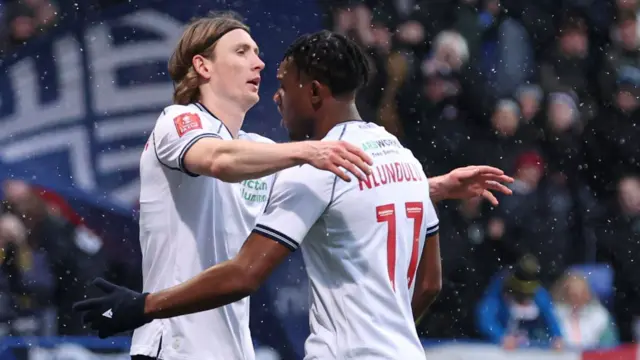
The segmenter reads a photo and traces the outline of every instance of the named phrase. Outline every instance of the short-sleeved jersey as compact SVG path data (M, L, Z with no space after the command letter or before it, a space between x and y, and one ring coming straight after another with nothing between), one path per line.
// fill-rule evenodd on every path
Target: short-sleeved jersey
M184 166L184 157L190 147L202 138L211 137L231 141L233 137L226 127L199 103L186 106L174 105L167 107L159 117L141 157L140 168L141 187L140 202L140 241L142 253L143 285L145 292L156 292L184 282L211 266L234 257L264 211L275 177L271 176L239 183L227 183L213 178L190 173ZM165 359L205 360L230 359L253 359L255 355L249 330L249 300L245 299L224 307L196 314L153 321L134 332L131 355L143 355ZM241 132L238 137L248 141L272 142L256 135Z
M310 315L311 334L305 344L306 359L422 359L425 355L416 331L411 305L416 271L426 238L437 233L439 222L429 195L428 182L420 164L409 150L403 147L396 138L379 126L361 121L352 121L337 125L326 135L325 140L343 140L362 147L374 159L373 172L366 181L345 182L330 173L305 165L280 172L264 215L259 219L255 232L283 244L292 250L301 247L310 283L311 300Z

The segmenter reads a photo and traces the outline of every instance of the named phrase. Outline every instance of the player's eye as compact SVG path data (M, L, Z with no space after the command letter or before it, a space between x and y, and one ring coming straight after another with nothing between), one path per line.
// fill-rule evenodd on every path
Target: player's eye
M246 52L247 51L243 48L239 49L235 52L240 55L244 55Z

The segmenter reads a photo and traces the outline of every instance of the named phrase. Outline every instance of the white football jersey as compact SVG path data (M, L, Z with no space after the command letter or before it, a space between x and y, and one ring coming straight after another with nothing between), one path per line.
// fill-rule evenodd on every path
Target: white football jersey
M231 141L233 137L226 127L200 104L174 105L167 107L159 117L141 157L140 168L141 187L140 204L140 241L142 253L143 292L156 292L179 284L188 280L211 266L234 257L253 228L259 215L263 213L275 179L274 175L238 183L228 183L209 177L189 173L183 162L186 152L199 138L212 137ZM201 313L154 321L136 330L132 341L131 354L149 356L167 360L180 359L190 360L247 359L252 360L255 356L249 329L249 302L247 298L224 307ZM263 142L272 142L257 135L241 132L238 138Z
M409 150L403 147L395 137L379 126L361 121L351 121L335 126L327 135L324 140L344 140L362 147L374 160L373 173L366 182L354 179L350 182L343 181L331 173L305 165L285 170L278 175L269 204L254 231L294 250L301 246L310 282L311 301L310 314L311 334L305 344L306 359L424 359L425 354L415 328L411 302L417 268L426 237L437 234L439 222L430 198L427 178L420 164Z

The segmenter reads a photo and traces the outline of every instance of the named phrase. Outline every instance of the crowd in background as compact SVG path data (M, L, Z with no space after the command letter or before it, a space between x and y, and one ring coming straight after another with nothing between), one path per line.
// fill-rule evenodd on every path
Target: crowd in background
M594 261L611 264L615 295L606 305L611 310L622 341L631 341L639 306L640 269L636 258L640 252L640 100L640 29L638 22L640 2L633 0L321 0L327 14L327 27L352 38L368 49L376 76L360 94L359 107L366 118L377 121L395 134L414 152L430 175L441 174L461 165L486 164L500 167L515 178L513 196L502 199L497 209L476 199L462 202L446 202L439 205L445 286L438 302L433 306L430 318L421 324L422 335L433 337L487 337L473 314L484 293L491 290L491 279L530 253L538 260L541 287L551 287L572 265Z
M420 328L422 336L442 338L479 337L517 348L523 339L513 327L513 321L539 320L549 344L557 347L559 336L564 344L589 347L608 346L633 340L636 317L640 315L640 262L634 261L640 249L640 57L639 0L319 0L326 13L326 27L355 39L367 49L375 73L369 85L359 93L358 106L364 118L380 123L400 138L414 153L432 176L469 164L487 164L500 167L515 177L513 196L501 198L499 208L478 200L439 203L444 280L444 289ZM15 181L3 184L4 206L0 220L0 324L0 334L83 334L79 321L68 309L88 279L105 274L118 282L119 270L111 265L99 239L66 209L62 201L45 192ZM52 29L66 16L78 16L71 0L0 0L0 51L6 55L39 34ZM573 265L596 262L609 264L614 273L612 298L601 298L593 292L583 274L571 269ZM122 1L92 0L88 9L101 9Z
M78 4L78 1L70 0L0 0L0 55L10 54L20 46L28 42L29 40L53 29L66 17L79 18L87 16L86 12L100 11L115 5L127 2L127 0L82 0L82 4Z

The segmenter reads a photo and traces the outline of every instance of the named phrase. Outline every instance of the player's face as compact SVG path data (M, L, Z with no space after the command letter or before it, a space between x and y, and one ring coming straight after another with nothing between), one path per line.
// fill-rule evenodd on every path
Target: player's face
M226 97L230 100L244 105L248 109L257 103L259 99L258 93L260 82L260 74L265 65L259 56L258 46L249 34L240 28L228 33L218 40L214 52L213 61L209 62L210 73L208 84L216 95Z
M277 75L281 85L274 96L274 100L283 118L283 124L288 131L291 140L297 141L306 139L313 136L314 110L312 97L313 95L311 88L310 82L303 83L301 79L300 74L293 63L285 59L280 65Z

